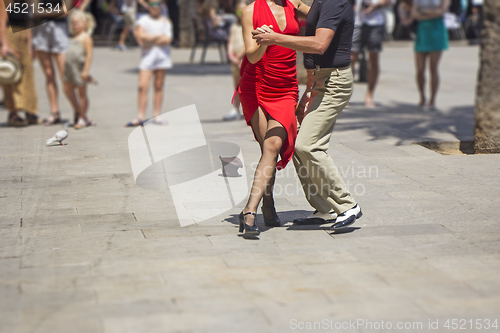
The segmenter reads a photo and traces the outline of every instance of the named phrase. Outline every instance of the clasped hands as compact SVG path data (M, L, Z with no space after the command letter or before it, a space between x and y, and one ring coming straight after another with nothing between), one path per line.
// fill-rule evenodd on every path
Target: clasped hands
M272 25L266 26L268 25L263 25L252 31L252 37L258 44L266 46L275 44L275 37L277 34L273 31L273 27Z

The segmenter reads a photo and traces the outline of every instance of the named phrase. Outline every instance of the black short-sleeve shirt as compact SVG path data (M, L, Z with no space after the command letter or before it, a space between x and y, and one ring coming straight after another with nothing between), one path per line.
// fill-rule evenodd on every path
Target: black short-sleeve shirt
M324 68L338 68L345 67L350 65L350 54L351 50L354 25L354 14L353 7L350 0L315 0L311 7L306 20L306 25L305 36L314 36L316 29L321 28L331 29L335 32L334 36L328 48L322 56L304 53L304 65L306 69L313 69L317 64Z

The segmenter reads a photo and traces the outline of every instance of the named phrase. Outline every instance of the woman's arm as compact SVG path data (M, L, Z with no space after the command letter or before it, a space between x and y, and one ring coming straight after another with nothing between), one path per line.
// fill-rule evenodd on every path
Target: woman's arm
M427 10L420 12L417 7L416 2L413 3L412 10L412 18L417 20L421 20L430 19L441 17L447 12L450 4L449 0L442 0L441 5L441 6L436 9L432 10Z
M90 77L89 73L92 60L93 52L93 41L91 37L87 35L83 40L82 42L86 53L86 57L84 67L81 76L83 81L87 81Z
M412 5L411 14L410 18L411 17L414 20L419 20L428 19L427 17L420 13L419 9L417 4L415 0Z
M302 2L301 0L291 0L297 9L298 13L298 18L302 20L305 20L307 16L310 9L310 7Z
M428 14L433 16L434 17L441 17L448 11L450 4L450 0L442 0L441 4L442 5L434 10L427 12Z
M141 47L143 46L142 37L142 27L138 25L136 25L133 30L133 34L139 46Z
M252 3L251 5L247 6L243 11L241 20L242 20L243 35L245 47L246 54L248 59L250 63L254 64L258 62L262 58L265 53L267 46L260 45L252 38L253 24L253 13L254 7Z
M165 23L166 23L168 28L165 28L162 34L158 35L158 36L155 40L155 44L162 46L170 45L172 42L172 37L173 33L172 28L172 24L167 18Z
M146 42L147 43L156 43L156 39L161 35L155 34L150 34L146 32L144 28L140 25L137 25L134 29L134 36L139 44L140 45L141 45Z

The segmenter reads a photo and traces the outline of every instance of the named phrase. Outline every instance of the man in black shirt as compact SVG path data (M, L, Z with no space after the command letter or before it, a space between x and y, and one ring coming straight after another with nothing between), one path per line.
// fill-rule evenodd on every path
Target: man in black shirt
M332 230L352 225L362 214L359 206L349 192L345 183L328 153L329 143L336 120L347 104L352 94L353 80L350 64L350 57L354 25L353 4L348 0L314 0L307 17L305 36L294 36L275 33L270 26L261 26L252 33L257 42L264 45L277 45L304 52L304 64L308 72L306 93L302 97L296 113L300 126L295 148L294 165L308 201L316 210L309 218L293 221L299 223L317 222L322 223L333 223Z

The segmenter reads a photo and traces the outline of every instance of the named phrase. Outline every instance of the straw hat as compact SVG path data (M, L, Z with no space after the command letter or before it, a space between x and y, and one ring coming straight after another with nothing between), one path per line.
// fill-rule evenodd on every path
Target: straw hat
M2 59L0 57L0 84L4 85L15 84L19 82L22 76L22 65L20 61L16 57L11 54L9 54L6 58Z

